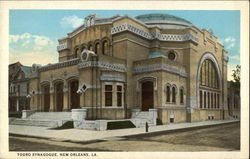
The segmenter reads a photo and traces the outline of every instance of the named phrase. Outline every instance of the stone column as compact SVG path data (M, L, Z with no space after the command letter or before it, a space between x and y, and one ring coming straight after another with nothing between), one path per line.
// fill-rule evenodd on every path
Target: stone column
M19 111L19 99L17 99L16 110L17 111Z
M70 103L67 101L69 101L68 98L69 91L68 93L68 88L64 88L63 91L64 92L63 99L63 111L67 111L71 109L70 107Z
M55 111L54 100L54 89L52 86L50 89L50 110L48 111Z

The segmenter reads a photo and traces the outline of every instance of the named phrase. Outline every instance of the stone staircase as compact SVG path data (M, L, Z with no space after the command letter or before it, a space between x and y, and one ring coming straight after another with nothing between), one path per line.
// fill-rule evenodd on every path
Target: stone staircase
M53 127L58 127L64 124L65 122L70 121L72 120L71 116L71 112L35 112L35 113L24 119L13 119L9 121L9 124L14 125L21 125L36 126Z
M155 121L157 117L153 117L152 115L153 114L148 111L142 111L134 113L132 115L132 122L134 122L134 124L138 127L145 127L147 121L149 127L150 126L156 125L155 122L156 124L156 120L154 123L154 119Z

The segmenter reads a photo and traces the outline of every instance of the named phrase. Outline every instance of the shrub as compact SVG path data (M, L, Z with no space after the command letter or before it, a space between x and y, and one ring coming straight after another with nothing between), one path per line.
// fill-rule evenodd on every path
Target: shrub
M113 122L108 122L107 125L107 130L120 129L131 128L135 128L136 126L130 121L111 121Z
M162 120L159 118L155 119L157 120L156 123L157 121L157 125L163 125Z
M74 126L73 121L69 121L65 122L62 126L55 128L58 129L69 129L74 128Z

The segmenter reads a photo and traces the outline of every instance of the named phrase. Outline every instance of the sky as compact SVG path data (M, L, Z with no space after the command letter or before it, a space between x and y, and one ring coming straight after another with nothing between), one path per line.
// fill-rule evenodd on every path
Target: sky
M74 29L84 23L84 18L91 14L96 14L97 16L102 18L106 17L110 17L118 14L121 15L137 16L142 14L155 13L164 13L178 16L187 20L201 29L211 29L215 35L224 46L225 50L227 50L229 59L228 68L228 80L232 80L232 70L235 69L236 65L240 63L240 11L234 10L180 10L9 10L9 64L19 61L24 65L30 66L34 63L45 65L45 64L58 62L58 53L56 49L58 42L57 40L65 36Z

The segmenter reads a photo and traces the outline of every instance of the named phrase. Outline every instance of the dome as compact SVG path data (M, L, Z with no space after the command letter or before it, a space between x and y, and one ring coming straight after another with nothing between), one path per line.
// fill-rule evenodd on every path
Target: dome
M140 15L135 17L136 19L141 21L145 23L151 22L154 21L162 21L171 22L169 21L175 22L179 22L191 24L192 23L182 18L168 14L143 14L145 15Z
M148 55L148 59L152 58L161 57L166 57L165 54L164 54L160 52L150 52Z
M192 27L193 25L192 23L182 18L168 14L147 14L143 15L140 15L134 18L140 21L150 27L157 27L161 29L184 29Z

